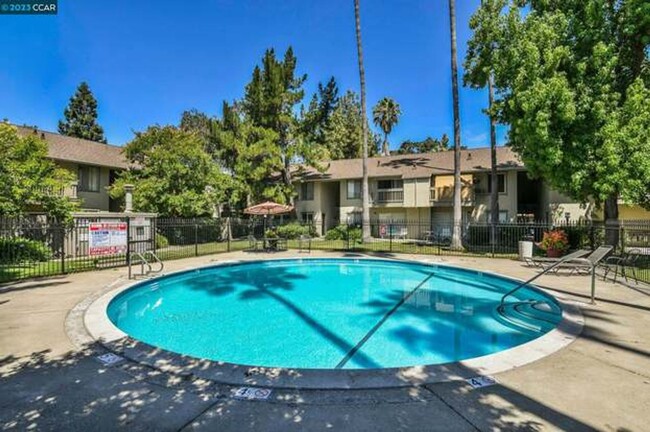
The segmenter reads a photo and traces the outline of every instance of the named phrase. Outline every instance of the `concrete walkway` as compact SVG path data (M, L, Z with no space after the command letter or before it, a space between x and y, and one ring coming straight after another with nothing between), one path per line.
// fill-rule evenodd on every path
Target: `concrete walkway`
M249 430L272 431L311 430L397 431L468 430L590 430L637 431L649 430L650 418L650 289L642 288L635 290L607 282L597 282L597 305L588 305L588 278L580 276L543 276L537 284L581 305L587 322L580 338L568 347L535 363L497 375L500 384L475 390L463 382L452 382L409 388L344 391L274 391L268 402L242 401L232 397L232 387L168 374L126 361L106 368L94 357L105 352L101 347L70 340L65 327L67 314L79 303L92 294L125 280L125 268L72 275L0 286L0 430L171 430ZM513 260L395 255L399 259L426 259L493 271L520 278L530 277L534 272ZM232 253L168 262L166 270L175 270L203 264L216 260L260 258L246 253ZM337 256L342 254L312 253L312 255Z

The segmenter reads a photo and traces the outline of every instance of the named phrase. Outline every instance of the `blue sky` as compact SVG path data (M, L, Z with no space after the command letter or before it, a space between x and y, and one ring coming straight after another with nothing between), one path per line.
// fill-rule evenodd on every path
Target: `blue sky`
M319 83L334 75L342 90L359 89L352 0L307 1L301 0L195 0L191 2L113 0L109 2L59 0L59 14L54 16L0 16L0 38L3 42L3 54L0 58L0 117L54 131L68 101L80 81L87 80L99 102L99 120L110 143L121 145L133 138L133 133L152 124L175 124L184 110L194 108L218 115L222 100L240 98L255 64L259 62L266 48L273 47L282 53L290 44L296 53L299 72L308 74L306 102ZM388 2L361 0L362 26L369 109L383 96L393 97L402 107L403 115L390 138L392 148L406 139L422 139L428 136L452 135L452 115L447 0L404 0ZM486 92L461 88L462 142L470 147L489 145L488 120L482 112L487 100ZM481 0L457 0L459 62L461 66L470 33L467 22ZM499 140L503 141L504 132L499 130Z

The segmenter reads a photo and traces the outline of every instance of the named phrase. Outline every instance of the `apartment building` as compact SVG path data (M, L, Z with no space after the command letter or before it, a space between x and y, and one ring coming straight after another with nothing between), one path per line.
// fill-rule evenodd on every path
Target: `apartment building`
M18 132L22 135L35 134L48 143L48 157L61 167L66 169L74 174L77 179L61 193L79 201L81 212L118 212L122 210L122 200L116 200L110 197L107 189L115 180L119 171L128 169L129 164L122 152L122 147L71 137L27 127L18 127Z
M371 202L370 214L371 220L381 222L408 222L413 224L412 230L421 230L438 225L450 225L453 220L453 150L437 153L375 157L368 160L370 198ZM321 233L340 222L360 222L362 209L361 194L362 163L360 159L329 161L322 172L310 167L297 166L294 176L298 193L296 204L298 217L305 221L313 221ZM588 217L593 208L576 202L549 187L542 181L529 178L524 165L516 154L508 147L501 147L497 150L499 199L499 219L505 223L524 219L535 220L571 219L578 220ZM489 220L490 209L491 175L490 148L475 148L461 151L461 165L463 220L470 222L480 222ZM408 232L409 237L418 237L420 232Z

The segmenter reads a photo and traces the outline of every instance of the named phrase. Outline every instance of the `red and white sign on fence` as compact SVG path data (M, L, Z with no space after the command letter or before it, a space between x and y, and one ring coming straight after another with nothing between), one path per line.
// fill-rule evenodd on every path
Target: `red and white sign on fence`
M128 234L127 223L123 222L115 222L111 223L89 223L89 256L101 256L119 254L125 254L128 246Z

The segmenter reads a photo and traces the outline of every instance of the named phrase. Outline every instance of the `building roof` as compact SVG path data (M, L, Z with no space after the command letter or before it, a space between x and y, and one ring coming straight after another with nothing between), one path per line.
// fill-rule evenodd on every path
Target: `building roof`
M453 175L454 167L454 153L452 150L434 153L372 157L368 159L368 177L394 177L406 179L431 177L433 175ZM294 176L299 179L306 180L329 180L356 179L362 177L362 159L348 159L324 162L320 165L326 169L323 173L312 167L301 165L295 167ZM488 172L491 168L490 148L474 148L461 151L461 173ZM497 167L500 171L521 169L525 167L519 157L510 147L497 147Z
M121 169L127 169L131 165L127 160L123 154L123 148L116 146L78 138L66 136L33 128L17 126L18 133L24 136L31 134L36 134L47 142L48 146L48 157L54 160Z

